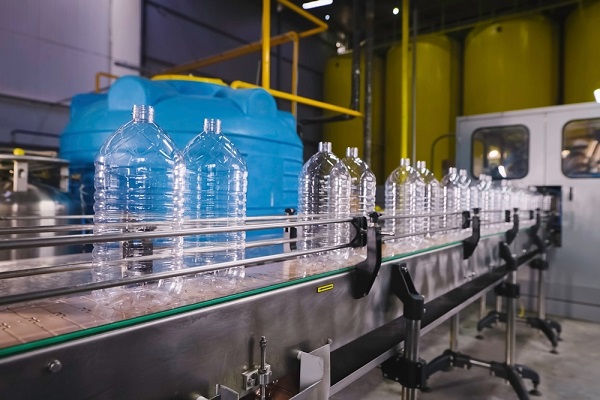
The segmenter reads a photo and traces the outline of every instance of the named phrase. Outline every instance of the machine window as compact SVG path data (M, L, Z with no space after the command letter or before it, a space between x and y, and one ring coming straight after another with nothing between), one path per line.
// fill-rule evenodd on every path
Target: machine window
M600 178L600 117L594 119L576 120L568 122L563 129L563 142L561 154L562 164L562 171L567 177L576 178Z
M472 138L472 158L471 171L473 176L477 177L482 174L490 175L494 179L519 179L525 177L528 172L529 150L529 130L524 125L515 125L511 126L503 126L480 128L474 131Z

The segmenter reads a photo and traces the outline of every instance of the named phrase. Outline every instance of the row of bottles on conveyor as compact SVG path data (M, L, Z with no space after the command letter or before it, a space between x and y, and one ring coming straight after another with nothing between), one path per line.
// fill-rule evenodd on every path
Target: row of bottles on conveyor
M499 232L508 228L510 223L505 223L505 210L526 210L545 209L541 202L542 196L524 189L512 188L509 181L503 180L495 184L490 176L481 175L478 180L472 181L465 170L450 169L440 182L422 161L417 162L416 169L412 167L409 159L403 158L385 182L385 232L391 236L387 242L393 251L404 252L461 239L471 234L469 229L463 229L463 211L479 208L483 233ZM358 215L366 215L374 210L375 177L367 165L357 157L357 148L348 148L346 158L340 160L331 152L331 142L319 143L319 151L304 165L299 184L299 213L306 220L321 218L345 218ZM351 232L348 224L307 225L300 230L299 250L306 250L341 245L349 242ZM353 254L346 249L328 253L335 260L345 260L349 254ZM521 218L529 219L528 210ZM332 262L321 254L321 260Z
M205 119L204 130L180 152L166 132L154 122L154 109L150 106L134 106L132 120L115 131L105 142L96 158L94 234L121 234L160 231L166 232L167 237L126 240L94 244L94 280L103 281L235 260L243 258L245 235L244 231L191 236L168 236L168 232L185 228L208 228L241 224L245 220L247 176L246 165L238 150L221 132L220 121L215 119ZM123 302L123 307L164 303L182 290L183 278L170 278L155 282L108 289L101 292L101 297L113 304ZM243 274L243 267L236 267L219 274L209 274L211 278L223 283L234 281Z

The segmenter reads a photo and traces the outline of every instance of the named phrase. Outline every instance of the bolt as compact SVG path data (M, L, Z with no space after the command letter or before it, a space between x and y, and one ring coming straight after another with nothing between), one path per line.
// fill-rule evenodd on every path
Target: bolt
M62 363L58 360L53 360L47 364L47 370L52 373L58 373L62 368Z

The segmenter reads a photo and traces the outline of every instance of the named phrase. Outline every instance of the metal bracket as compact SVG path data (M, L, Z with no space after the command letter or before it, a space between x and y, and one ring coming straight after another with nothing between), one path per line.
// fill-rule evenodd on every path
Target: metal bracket
M261 368L257 368L249 371L242 372L243 383L242 387L247 391L252 389L260 384L261 376L265 376L259 374L259 369ZM269 364L268 364L265 365L266 374L269 378L272 374L271 368Z
M515 208L512 220L513 222L513 226L507 231L505 235L507 244L511 244L514 240L516 237L519 230L519 219L518 210L519 209Z
M472 232L471 236L463 240L463 259L469 259L473 254L479 242L480 238L480 219L479 215L480 209L476 207L473 211L473 215L471 218L471 224Z
M469 211L463 211L462 214L462 222L461 227L462 229L466 229L470 228L471 224L471 216Z
M355 299L359 299L368 296L380 269L382 260L382 238L381 229L378 223L379 213L373 212L370 216L371 221L366 229L366 237L367 255L366 259L357 264L353 277L353 295ZM363 218L365 222L367 218Z
M325 400L329 398L330 380L330 363L331 345L327 344L309 353L298 351L298 358L300 361L300 375L299 388L300 392L289 400Z
M512 271L516 271L518 266L515 258L510 249L509 245L505 242L501 242L499 246L499 253L501 260L505 261L507 270Z
M503 282L495 287L494 291L497 296L516 299L520 297L520 285L507 282Z
M356 233L354 237L350 243L353 248L363 247L363 246L367 245L367 232L368 226L366 217L362 216L363 217L354 217L351 223Z
M392 291L402 302L404 306L403 314L406 319L420 321L424 314L424 297L417 292L407 267L405 263L392 265L391 278Z
M534 245L543 253L546 251L546 244L540 234L541 220L540 210L538 208L536 215L536 222L533 226L529 228L528 232L531 239Z
M28 187L29 163L26 161L15 159L13 162L13 192L26 192Z
M403 386L407 388L414 388L419 389L425 386L426 382L427 365L425 360L419 358L417 361L410 361L401 353L396 356L387 360L381 364L381 367L384 378L393 380L400 383Z
M549 269L549 265L548 261L540 258L537 258L529 263L530 268L537 270L541 270L544 271Z
M284 228L284 235L285 239L296 239L298 236L296 227L291 226ZM297 250L297 242L291 242L284 245L284 252L289 252ZM288 216L296 215L296 210L293 208L286 208L285 212Z

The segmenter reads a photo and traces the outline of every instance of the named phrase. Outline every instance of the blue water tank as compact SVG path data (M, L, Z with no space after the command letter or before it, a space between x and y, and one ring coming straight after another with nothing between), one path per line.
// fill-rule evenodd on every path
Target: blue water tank
M134 104L152 105L155 109L155 120L172 138L180 150L202 130L204 118L217 118L222 120L222 132L235 144L246 159L248 171L247 215L252 216L282 214L287 207L297 207L297 181L303 162L303 145L296 132L295 118L289 113L278 110L273 97L264 89L233 89L221 82L213 80L207 81L185 76L158 77L153 80L132 76L119 78L106 94L84 94L76 96L72 99L70 121L60 139L60 155L71 162L71 170L77 179L73 179L73 193L86 202L88 213L92 213L94 164L96 154L107 137L120 126L131 119L131 111Z

